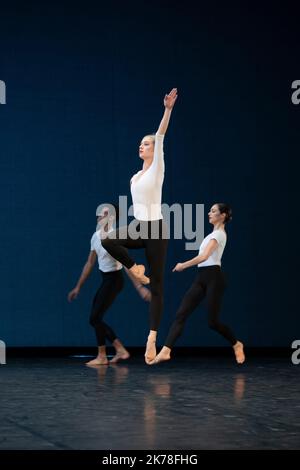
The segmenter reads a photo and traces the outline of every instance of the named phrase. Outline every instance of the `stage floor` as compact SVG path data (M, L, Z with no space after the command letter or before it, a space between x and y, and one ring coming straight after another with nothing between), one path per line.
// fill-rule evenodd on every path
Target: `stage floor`
M167 363L151 367L144 364L142 357L137 357L119 365L90 368L83 363L90 358L72 357L57 358L8 358L7 365L0 365L1 400L0 423L0 449L31 449L40 450L63 449L125 449L129 450L180 449L300 449L300 368L284 358L251 358L243 365L238 367L230 357L178 357Z

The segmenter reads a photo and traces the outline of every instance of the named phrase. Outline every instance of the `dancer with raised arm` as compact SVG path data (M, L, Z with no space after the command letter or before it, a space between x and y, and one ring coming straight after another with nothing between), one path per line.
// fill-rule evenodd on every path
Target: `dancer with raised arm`
M145 276L145 266L137 265L132 257L128 254L128 249L144 248L149 267L150 287L152 296L150 304L150 330L146 346L145 360L148 364L156 357L156 337L162 314L163 306L163 284L164 268L167 249L167 232L163 220L161 209L162 189L165 169L164 162L163 143L165 134L167 130L172 110L177 98L177 89L173 88L164 98L164 113L158 129L156 135L146 135L142 140L139 146L139 155L143 162L143 168L131 178L131 191L133 203L135 220L128 226L119 228L116 232L109 235L102 243L111 256L127 267L130 272L138 282L145 284L149 283L149 278ZM131 227L135 227L135 235L138 231L138 236L132 236Z

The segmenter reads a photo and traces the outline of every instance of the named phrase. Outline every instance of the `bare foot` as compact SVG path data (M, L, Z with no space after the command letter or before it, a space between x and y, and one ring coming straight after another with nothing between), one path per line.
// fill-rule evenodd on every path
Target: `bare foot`
M86 365L92 366L103 365L108 365L108 361L107 357L96 357L96 358L86 363Z
M158 363L167 361L171 359L170 351L169 347L168 349L164 347L163 347L161 351L159 353L150 363L150 365L158 364Z
M243 348L243 343L242 343L239 341L237 341L235 345L233 347L234 350L237 363L241 364L244 363L245 359L245 356Z
M155 359L156 355L156 341L155 341L151 339L150 340L148 339L146 346L145 358L145 362L150 365L151 362Z
M133 265L129 270L136 280L142 284L148 284L150 283L150 279L146 276L144 275L145 269L146 268L142 265Z
M117 351L115 355L109 362L111 364L117 363L120 360L125 360L129 358L130 356L129 352L124 348L125 349Z

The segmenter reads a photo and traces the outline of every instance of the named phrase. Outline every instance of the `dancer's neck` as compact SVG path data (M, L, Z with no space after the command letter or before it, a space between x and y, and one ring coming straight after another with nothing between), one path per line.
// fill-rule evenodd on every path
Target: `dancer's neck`
M145 172L151 165L153 160L149 161L149 160L145 161L144 160L142 171Z
M222 223L218 223L220 224L215 224L214 227L213 231L217 230L221 230L225 231L225 225Z

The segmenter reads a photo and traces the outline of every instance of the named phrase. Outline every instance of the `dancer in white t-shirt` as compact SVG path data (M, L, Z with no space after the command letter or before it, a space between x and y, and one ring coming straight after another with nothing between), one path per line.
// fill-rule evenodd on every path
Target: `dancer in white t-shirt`
M226 243L227 238L225 230L225 224L232 219L232 212L229 206L223 203L217 203L212 206L208 215L210 223L214 226L214 230L203 241L200 247L198 256L183 263L177 263L173 271L180 272L187 268L198 265L197 273L194 282L190 288L186 293L180 305L163 347L151 364L156 364L170 359L171 355L171 351L178 337L182 334L185 323L188 317L198 306L205 297L207 301L208 317L208 323L210 327L215 330L231 343L238 363L243 363L245 359L242 342L238 341L229 327L219 321L219 317L225 285L224 275L221 269L221 259Z
M98 353L97 357L86 364L91 365L108 365L108 360L106 350L106 339L110 340L116 351L115 356L111 359L110 363L115 363L129 358L129 353L118 338L113 330L108 324L103 321L103 316L114 301L122 289L124 284L123 271L121 263L112 258L108 252L102 247L102 239L106 237L109 233L113 231L112 224L118 221L118 207L112 204L111 207L105 207L99 206L101 209L100 213L96 213L97 219L98 229L93 235L91 241L91 250L75 288L68 295L68 300L71 301L77 297L82 286L92 271L98 257L99 269L102 275L102 283L97 291L93 301L90 318L90 324L94 327L98 345ZM126 269L127 273L141 297L146 301L151 301L151 292L134 278L130 272Z
M164 113L156 135L146 135L142 140L139 147L139 154L143 162L143 168L131 178L131 190L133 202L136 232L140 233L138 237L131 235L130 227L122 227L114 234L109 235L103 242L105 249L116 259L129 269L139 282L147 284L149 280L144 274L145 269L143 265L136 265L135 261L128 255L128 249L144 248L149 267L149 273L152 298L150 304L150 331L146 347L145 358L147 364L156 357L156 337L162 314L163 306L163 282L164 268L167 249L167 239L166 228L163 222L161 208L162 188L164 177L164 163L163 144L164 136L167 130L172 110L177 98L177 89L173 88L169 94L164 96Z

